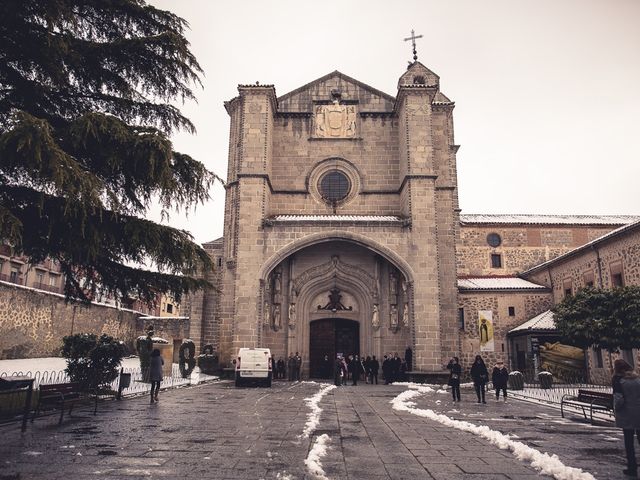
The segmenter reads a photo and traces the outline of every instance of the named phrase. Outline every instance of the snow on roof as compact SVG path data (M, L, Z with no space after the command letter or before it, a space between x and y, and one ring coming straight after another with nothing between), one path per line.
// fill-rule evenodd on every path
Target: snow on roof
M388 215L337 215L277 215L268 219L268 221L275 222L385 222L400 223L404 222L404 219L398 216Z
M528 275L534 272L547 267L552 264L563 262L564 259L572 257L599 244L610 240L618 236L637 229L640 228L640 219L630 224L624 225L605 234L583 245L529 269L521 273L521 275Z
M476 277L474 278L464 278L458 279L458 288L462 290L546 290L547 287L516 277Z
M553 312L550 311L552 310L548 310L532 318L519 326L514 328L509 331L509 333L522 333L527 331L540 330L556 330Z
M640 216L628 215L548 215L526 214L460 214L460 219L461 223L479 224L500 224L504 223L511 224L563 224L586 225L625 225L640 220Z

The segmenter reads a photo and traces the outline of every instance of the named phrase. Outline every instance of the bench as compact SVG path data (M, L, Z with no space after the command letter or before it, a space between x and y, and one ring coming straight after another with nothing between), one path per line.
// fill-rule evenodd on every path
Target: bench
M578 396L572 395L563 395L561 402L561 415L564 419L564 406L566 405L579 408L581 409L585 419L589 418L593 425L593 412L596 411L604 412L608 414L613 414L613 394L605 392L592 390L578 389ZM589 408L589 417L587 416L586 409Z
M59 424L62 423L65 406L69 407L68 415L70 415L74 405L77 401L83 398L83 394L78 383L61 383L57 384L42 384L39 388L39 396L36 408L31 420L32 423L43 407L53 406L53 408L58 407L60 410Z

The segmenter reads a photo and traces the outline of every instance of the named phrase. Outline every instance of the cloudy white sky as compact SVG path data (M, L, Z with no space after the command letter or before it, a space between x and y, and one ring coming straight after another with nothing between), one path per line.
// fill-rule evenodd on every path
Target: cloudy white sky
M399 1L363 0L322 1L280 0L207 1L203 0L151 0L155 6L172 11L189 21L187 36L204 71L203 89L196 92L198 102L184 105L182 110L197 125L197 135L178 134L173 137L175 149L193 156L219 175L226 178L229 120L222 103L237 95L237 85L249 83L274 84L278 97L336 69L395 97L397 81L412 56L410 42L403 42L413 29L424 37L418 41L419 60L441 77L441 90L455 102L454 119L456 143L462 145L458 153L459 194L462 213L623 214L640 214L640 120L640 0L409 0ZM198 243L222 236L224 189L218 184L212 190L212 201L187 217L173 213L170 224L191 231Z

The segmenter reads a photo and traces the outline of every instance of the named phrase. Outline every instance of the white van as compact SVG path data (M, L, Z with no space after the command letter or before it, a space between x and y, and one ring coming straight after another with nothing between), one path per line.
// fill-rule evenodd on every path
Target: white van
M236 386L241 386L246 383L253 382L259 382L268 387L271 387L272 379L272 366L270 349L266 348L240 348L235 363L235 382Z

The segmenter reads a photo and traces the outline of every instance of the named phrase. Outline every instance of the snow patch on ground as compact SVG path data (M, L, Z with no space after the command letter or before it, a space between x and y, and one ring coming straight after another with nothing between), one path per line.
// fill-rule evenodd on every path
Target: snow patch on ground
M293 477L285 471L286 472L278 472L276 476L276 479L279 480L293 480Z
M310 407L311 411L308 415L306 425L301 437L308 438L315 430L319 422L322 410L319 405L319 404L325 394L337 387L334 385L324 385L316 394L305 399L305 403ZM308 382L312 384L316 382Z
M550 455L534 449L520 442L514 441L507 436L486 426L478 426L466 421L455 420L445 415L439 414L432 410L416 408L416 403L411 399L434 390L428 387L418 387L417 389L404 391L391 401L393 408L436 421L446 426L475 434L487 440L492 444L503 450L510 450L519 460L528 462L537 470L544 474L550 475L559 480L596 480L592 475L580 469L564 465L556 455Z
M328 449L328 444L330 441L330 437L326 434L321 434L316 440L307 457L304 462L313 478L320 480L328 480L328 479L322 467L321 460L326 454Z

